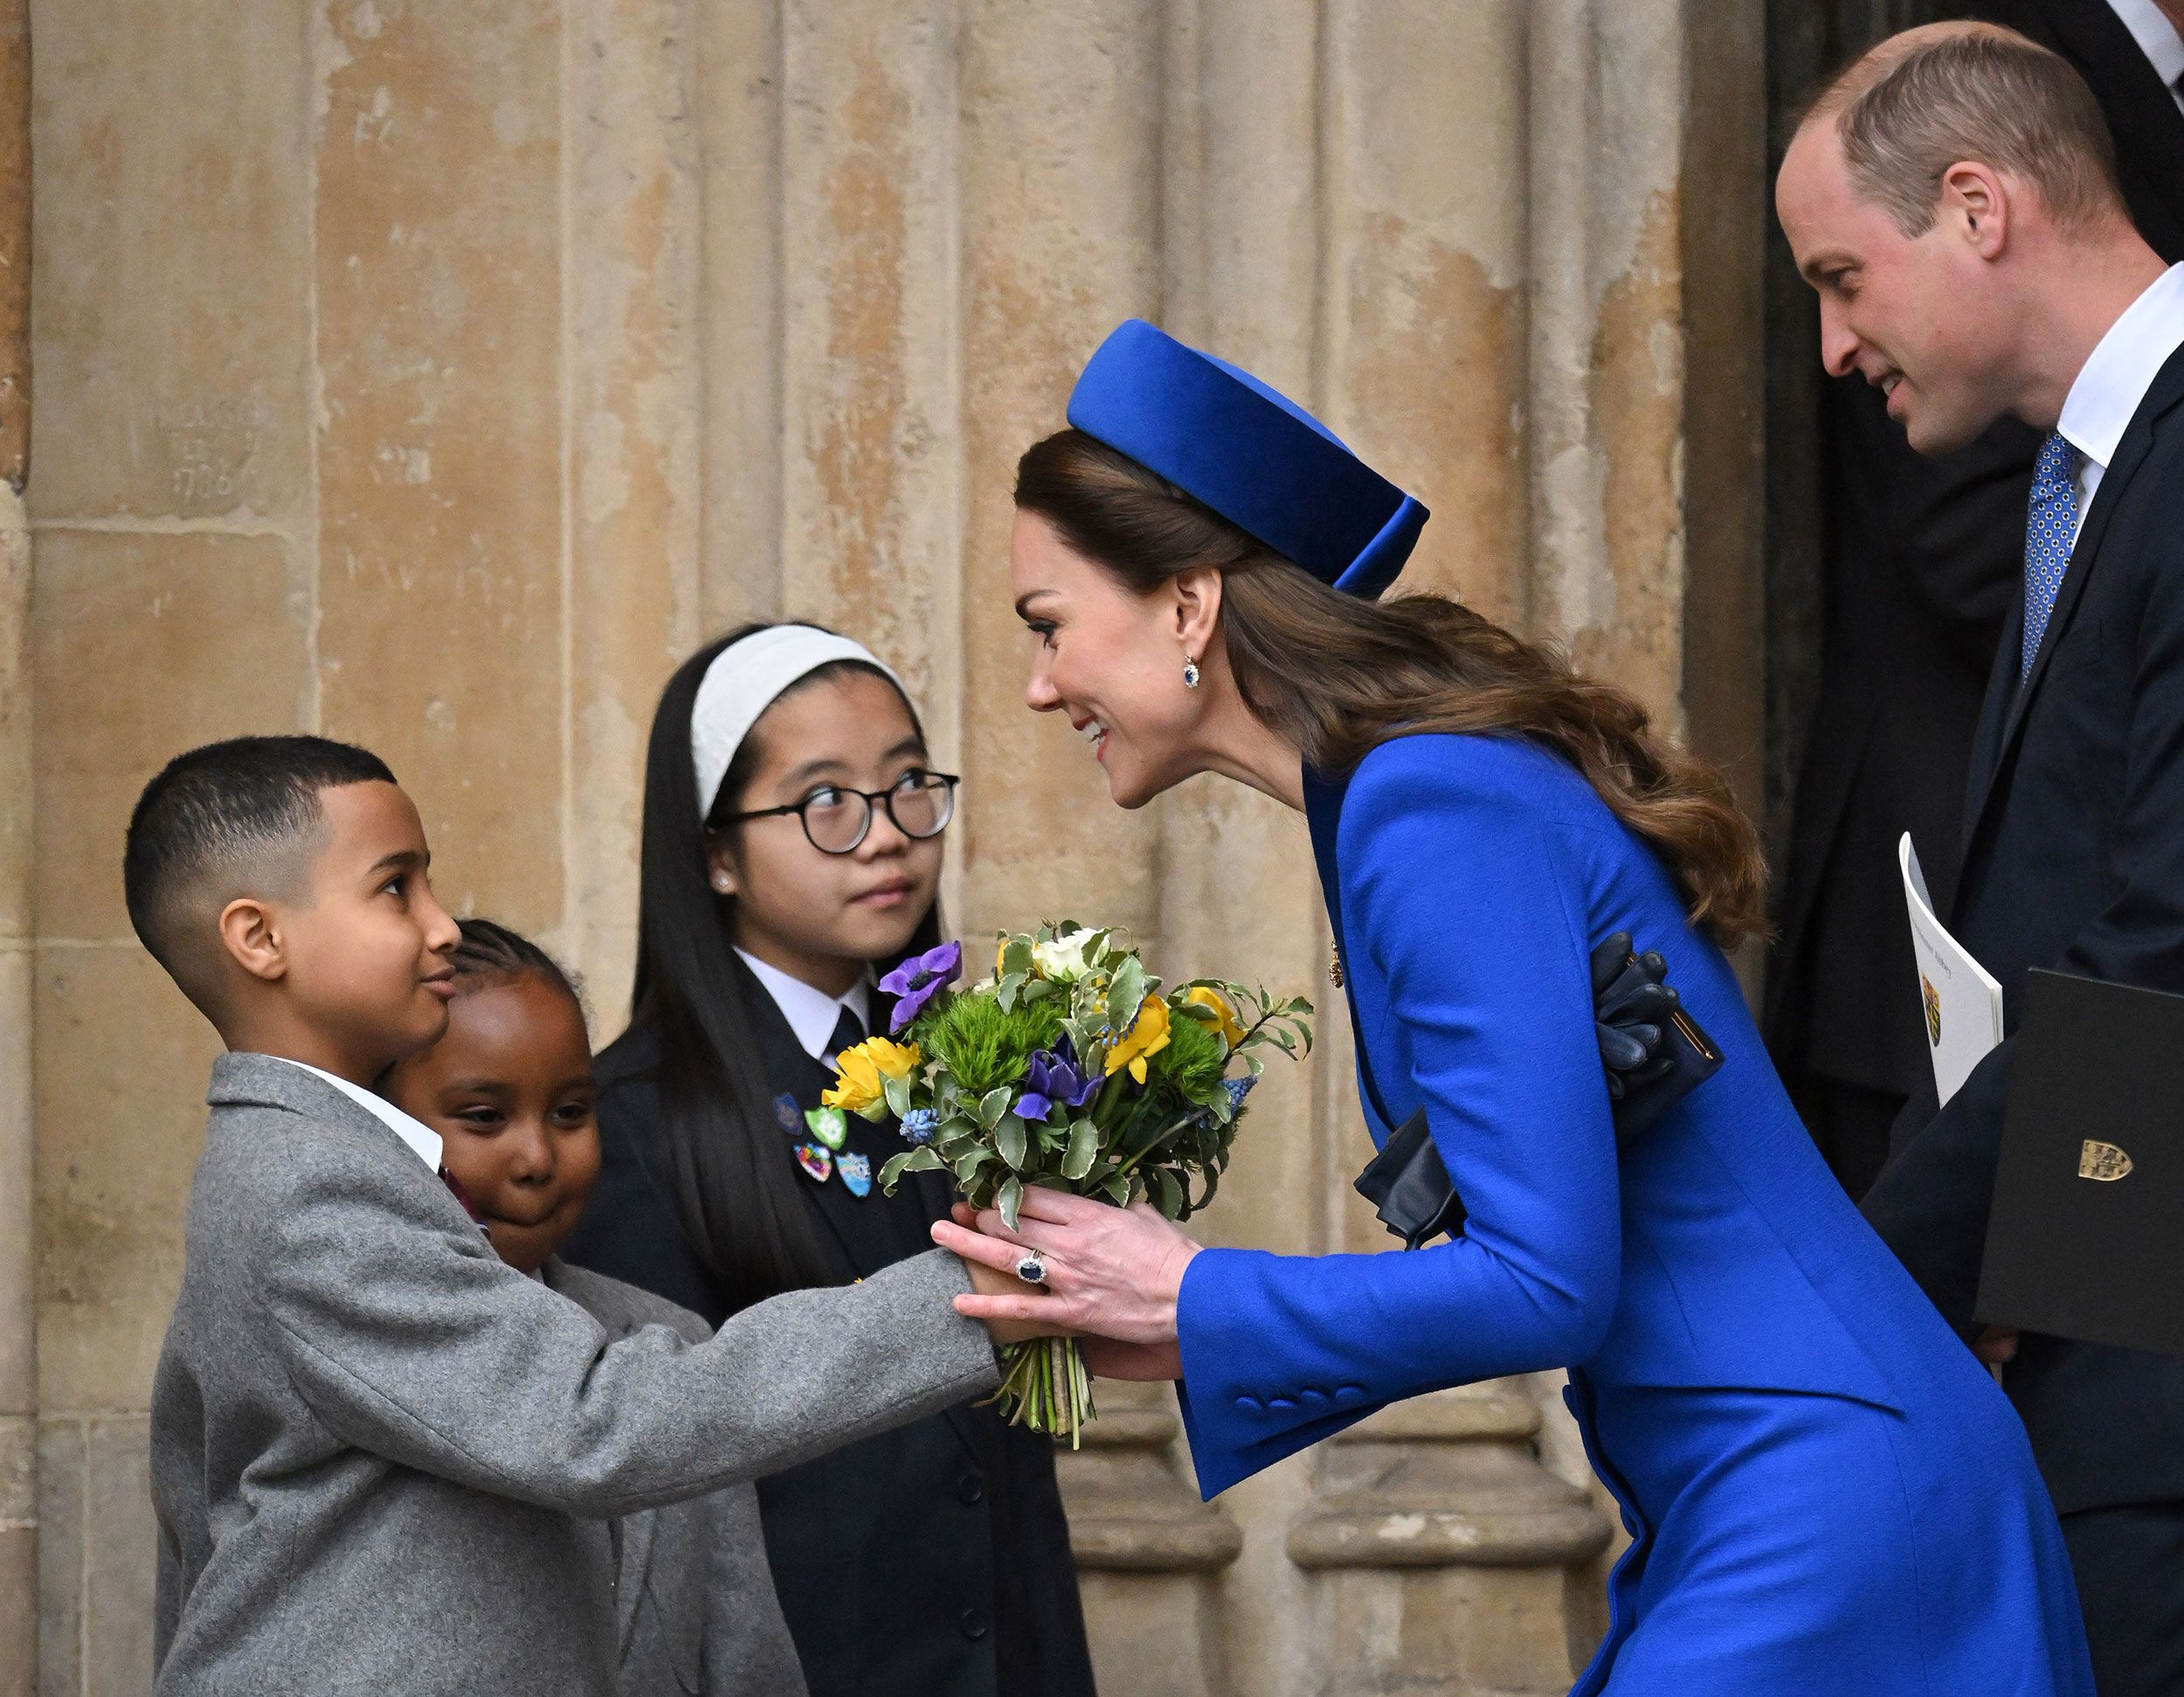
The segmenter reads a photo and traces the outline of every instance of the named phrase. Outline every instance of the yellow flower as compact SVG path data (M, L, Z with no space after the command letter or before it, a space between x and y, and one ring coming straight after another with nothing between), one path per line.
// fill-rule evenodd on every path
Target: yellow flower
M1242 1040L1245 1031L1236 1008L1227 997L1220 991L1206 986L1196 986L1187 991L1183 999L1185 1004L1193 1004L1210 1008L1216 1015L1216 1025L1224 1040L1232 1049Z
M839 1075L835 1085L822 1094L821 1105L842 1109L875 1121L885 1115L884 1079L909 1077L922 1062L916 1045L899 1045L884 1037L874 1036L837 1056Z
M1158 995L1148 995L1143 1001L1131 1029L1108 1050L1103 1072L1109 1077L1126 1065L1133 1080L1142 1085L1147 1079L1147 1059L1168 1045L1170 1016L1166 1003Z

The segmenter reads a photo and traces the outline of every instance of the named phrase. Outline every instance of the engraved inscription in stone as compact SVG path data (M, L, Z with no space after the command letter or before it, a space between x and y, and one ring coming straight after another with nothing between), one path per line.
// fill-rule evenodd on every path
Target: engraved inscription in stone
M161 398L149 405L146 421L153 451L169 474L170 493L177 514L183 516L252 505L257 493L254 463L273 427L272 408L254 396Z

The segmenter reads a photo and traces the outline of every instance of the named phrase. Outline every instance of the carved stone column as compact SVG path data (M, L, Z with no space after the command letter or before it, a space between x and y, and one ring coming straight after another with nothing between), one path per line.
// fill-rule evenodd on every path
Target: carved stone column
M1058 1452L1058 1471L1067 1503L1098 1680L1102 1689L1141 1697L1216 1697L1231 1690L1221 1648L1215 1578L1241 1551L1241 1531L1222 1509L1199 1501L1171 1453L1180 1421L1163 1406L1119 1406L1118 1388L1103 1384L1102 1416L1085 1430L1082 1451Z
M1402 1692L1407 1697L1545 1697L1568 1689L1573 1657L1565 1623L1565 1573L1606 1547L1611 1528L1581 1492L1542 1467L1531 1446L1541 1423L1538 1405L1524 1394L1493 1387L1424 1397L1393 1406L1339 1437L1329 1446L1314 1504L1292 1523L1286 1543L1293 1562L1320 1575L1313 1625L1324 1673L1316 1689L1330 1697Z

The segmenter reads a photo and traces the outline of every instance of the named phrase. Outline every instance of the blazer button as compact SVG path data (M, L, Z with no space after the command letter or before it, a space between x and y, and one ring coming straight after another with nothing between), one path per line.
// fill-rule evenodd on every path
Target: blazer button
M1315 1406L1327 1403L1329 1399L1326 1392L1317 1388L1308 1387L1303 1389L1300 1394L1302 1399L1307 1405Z
M957 1489L957 1494L960 1501L966 1506L975 1506L982 1500L985 1493L982 1479L977 1473L965 1476L959 1483Z
M982 1638L988 1631L988 1623L984 1612L973 1606L964 1610L959 1622L960 1629L967 1639L977 1640Z
M1255 1413L1261 1411L1261 1405L1259 1399L1248 1395L1240 1395L1235 1399L1235 1405L1239 1410L1248 1412Z
M1294 1410L1297 1405L1294 1400L1287 1397L1275 1397L1268 1400L1268 1406L1271 1409L1282 1410Z

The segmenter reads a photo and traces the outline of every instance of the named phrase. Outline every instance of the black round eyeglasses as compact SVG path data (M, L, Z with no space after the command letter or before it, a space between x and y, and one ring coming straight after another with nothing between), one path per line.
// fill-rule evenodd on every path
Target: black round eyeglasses
M797 814L808 841L819 850L832 855L849 854L858 848L870 832L874 802L883 806L890 820L908 838L928 839L943 831L952 819L958 776L920 770L908 772L885 791L864 792L833 785L819 786L797 803L728 815L719 821L722 825Z

